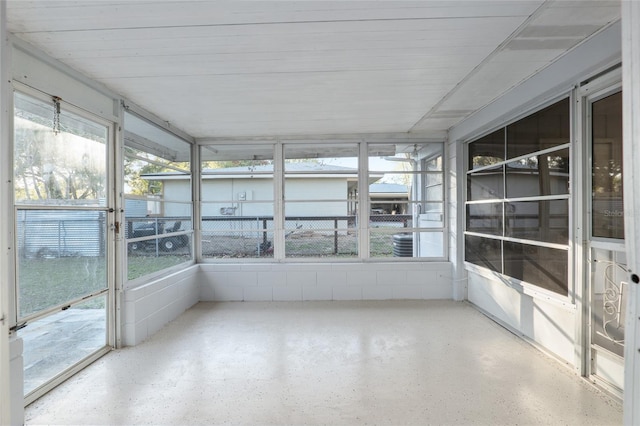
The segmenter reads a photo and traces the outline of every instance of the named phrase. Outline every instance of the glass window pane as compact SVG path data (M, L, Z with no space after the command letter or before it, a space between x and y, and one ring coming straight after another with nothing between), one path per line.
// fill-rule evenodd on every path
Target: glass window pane
M503 236L503 203L498 203L467 204L466 221L466 230L469 231L494 235Z
M284 169L289 174L304 174L309 173L313 174L317 173L330 174L343 174L350 175L355 170L357 173L358 163L358 144L333 144L329 143L315 144L300 144L290 143L284 145L285 160Z
M592 187L593 200L592 205L592 235L596 237L624 239L623 170L622 133L622 96L620 92L593 103L592 107L593 115L592 132L593 142Z
M417 161L424 156L420 153L424 150L429 150L428 145L422 144L368 144L368 167L370 172L382 172L409 173L417 171Z
M158 126L129 112L125 112L124 116L125 132L125 146L129 149L142 153L153 158L161 159L177 168L188 171L191 157L191 144Z
M405 210L411 212L413 208L418 203L408 203L400 204L393 202L380 202L372 205L372 210L369 217L369 228L412 228L414 225L413 220L414 216L410 213L404 213Z
M436 185L425 188L425 196L426 200L435 201L442 200L443 198L443 185Z
M47 210L17 210L18 276L18 313L21 318L107 288L105 247L106 223L104 212L95 211Z
M356 228L350 228L340 227L332 229L297 228L298 224L287 222L285 226L289 229L285 233L285 252L286 256L291 258L312 257L335 257L346 258L358 256L358 236ZM345 220L342 226L346 224Z
M443 234L441 230L416 229L390 228L372 228L370 231L370 256L376 258L440 258L445 257L444 253Z
M285 257L357 257L357 236L355 224L355 217L357 210L358 184L358 144L302 144L290 143L284 145L285 161L285 185L284 189L285 207Z
M443 240L444 236L442 231L425 231L424 228L427 228L428 222L421 221L420 225L421 227L421 231L414 234L417 239L416 243L417 257L427 258L432 257L438 258L444 257L444 247ZM438 225L442 226L442 223L433 221L434 225Z
M539 201L515 202L505 204L506 219L506 235L511 237L539 241L562 244L568 244L569 238L569 223L568 200L543 200Z
M469 235L465 235L465 261L484 267L497 272L502 272L502 264L501 241L492 239Z
M24 394L26 395L67 369L106 346L107 342L107 297L103 295L82 302L67 309L28 323L27 327L17 332L18 337L22 338L24 346L23 352L24 364Z
M204 258L222 258L273 257L273 231L274 227L273 216L273 201L264 202L256 201L248 201L241 203L230 204L218 203L203 203L202 231L202 250Z
M378 182L369 185L369 197L371 214L411 214L411 209L409 201L412 197L410 185L402 183L386 182ZM371 177L369 181L377 179L375 177Z
M504 241L504 274L525 282L530 283L562 295L568 295L568 252L569 251Z
M570 134L569 99L567 98L558 102L507 126L507 158L509 159L532 153L556 146L569 143L570 141Z
M443 180L443 174L427 174L425 177L425 196L426 200L431 201L439 201L443 200L443 187L444 189Z
M390 258L395 257L399 258L406 257L412 258L414 253L413 249L414 245L413 238L413 234L409 232L404 232L403 228L397 229L371 228L369 237L370 241L370 257L375 258Z
M500 199L504 197L504 166L497 166L489 169L485 169L479 172L475 172L467 175L467 200L470 201L483 200Z
M128 279L133 280L191 260L193 259L192 240L193 221L192 216L191 145L182 139L132 114L125 113L125 158L124 162L126 233L128 253L127 260ZM162 236L170 233L175 235Z
M211 221L203 222L202 239L202 249L203 257L219 259L226 258L272 258L274 253L273 241L273 222L271 218L257 221L237 221L231 222Z
M425 162L425 170L428 171L442 171L443 169L443 156L441 155L442 149L440 148L439 150L440 154L435 157L431 158L430 156Z
M201 247L204 258L266 258L273 257L274 201L274 164L273 160L274 148L273 144L206 145L201 147L202 167L201 195L202 224L202 240Z
M356 216L347 214L350 209L356 210L357 203L344 201L333 202L327 201L314 201L312 202L289 202L286 206L285 233L285 253L287 257L333 256L344 257L352 257L357 256L357 239ZM313 212L320 212L320 216L314 216Z
M147 239L142 241L128 242L128 279L131 280L192 260L192 256L191 251L192 243L190 234L177 235L179 236Z
M425 186L427 187L439 185L442 185L444 177L442 173L426 173L424 176Z
M442 211L444 196L442 157L443 147L441 143L426 143L424 144L372 144L368 145L369 159L369 188L370 214L369 221L370 257L444 257L443 232L444 221Z
M498 163L505 160L505 132L504 127L473 142L468 145L468 150L469 160L468 169L470 170Z
M430 220L436 220L436 219L441 222L443 220L444 204L443 202L432 202L428 203L425 203L425 214L428 216L433 213L437 213L439 215L437 216L430 216Z
M569 149L565 149L549 153L531 157L508 163L506 169L507 198L568 194L569 192Z
M160 256L158 255L172 254L185 257L187 260L191 255L191 234L186 233L158 238L154 238L153 229L150 230L146 227L143 228L133 227L133 235L130 239L135 239L137 240L128 242L128 250L130 255L147 256ZM170 230L164 230L164 233L174 232Z
M60 132L53 132L53 106L17 92L15 98L14 139L14 189L16 202L21 204L91 206L106 206L107 175L106 168L108 131L107 127L64 110L60 111Z

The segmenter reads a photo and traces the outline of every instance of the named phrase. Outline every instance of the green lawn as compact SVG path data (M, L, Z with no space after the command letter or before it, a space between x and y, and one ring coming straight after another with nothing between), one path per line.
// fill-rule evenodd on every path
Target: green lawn
M19 259L18 268L18 293L19 316L24 317L34 313L104 289L107 285L105 257L63 257L61 258L41 258ZM189 260L191 255L178 255L146 256L137 254L128 256L128 276L129 280L179 264ZM102 304L105 302L96 302Z
M21 317L28 315L46 308L58 305L86 294L98 291L106 287L105 259L98 257L69 257L67 258L44 258L20 259L18 271L19 303L19 312Z
M147 256L141 255L129 255L128 260L128 279L132 280L148 274L154 272L185 262L191 259L191 255L165 255L157 256L151 255Z

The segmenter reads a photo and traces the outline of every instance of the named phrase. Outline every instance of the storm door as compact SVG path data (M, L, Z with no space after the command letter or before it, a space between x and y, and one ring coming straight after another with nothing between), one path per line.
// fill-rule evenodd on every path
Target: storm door
M589 353L588 374L595 381L621 396L624 380L624 330L626 301L628 290L624 236L623 167L622 134L622 92L618 88L587 99L589 122L590 178L588 262L589 314Z
M14 96L14 181L16 254L15 329L24 346L24 392L27 404L111 348L113 291L109 284L113 282L112 262L114 221L111 184L108 159L112 156L112 124L65 103L59 98L16 92Z

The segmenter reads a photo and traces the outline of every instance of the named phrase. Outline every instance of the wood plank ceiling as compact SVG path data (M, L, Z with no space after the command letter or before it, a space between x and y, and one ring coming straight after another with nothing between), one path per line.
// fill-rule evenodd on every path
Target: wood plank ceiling
M431 139L443 137L447 129L545 66L619 17L619 1L295 1L154 1L120 0L36 1L8 0L8 31L198 138L276 136L281 135L423 134Z

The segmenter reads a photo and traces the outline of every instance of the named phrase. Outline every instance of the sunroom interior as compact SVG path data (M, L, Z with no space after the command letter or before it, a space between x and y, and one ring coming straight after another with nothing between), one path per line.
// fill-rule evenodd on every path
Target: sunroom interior
M625 424L640 423L640 385L638 261L640 177L629 165L638 164L640 89L640 4L625 1L313 2L94 1L6 1L0 5L2 114L1 141L2 333L2 423L23 424L25 407L111 350L141 344L199 302L290 302L400 300L450 300L469 304L623 404Z

